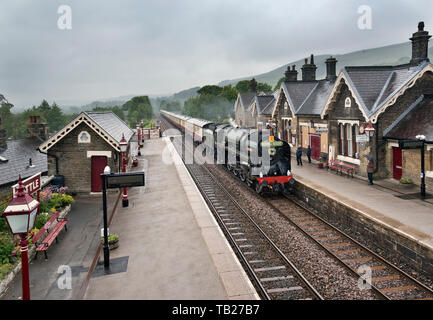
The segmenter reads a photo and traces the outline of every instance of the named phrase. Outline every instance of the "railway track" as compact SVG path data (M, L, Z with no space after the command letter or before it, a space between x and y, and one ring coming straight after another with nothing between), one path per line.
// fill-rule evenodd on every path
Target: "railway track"
M277 299L304 300L323 300L322 296L308 281L295 266L272 241L252 219L211 172L205 166L196 164L186 164L187 168L208 205L229 241L240 259L258 291L261 298L271 300ZM174 145L179 154L183 154L179 149L185 145ZM164 128L170 128L165 122Z
M270 299L288 299L283 293L291 292L290 298L306 298L321 299L321 295L313 297L317 292L299 272L296 268L292 269L293 263L285 261L285 256L272 242L242 208L230 193L204 165L187 165L188 169L199 187L207 203L214 213L221 226L247 268L256 285L262 293L263 297ZM359 280L359 284L374 291L379 298L391 300L414 299L433 299L433 291L429 288L408 274L346 234L334 227L290 196L286 195L277 198L265 199L266 203L316 243L340 264L347 269ZM305 287L287 282L280 282L283 278L278 277L286 277L291 280L296 278L291 274L285 275L274 275L278 271L286 270L299 275L298 281L303 282ZM291 287L300 287L300 295L296 297L296 290L289 291ZM273 283L263 283L262 279L272 279ZM304 296L301 292L310 292L310 297ZM271 247L275 247L271 254L267 253ZM266 266L260 266L259 263L266 263ZM270 272L269 276L261 272ZM166 124L167 129L172 126ZM364 278L359 277L364 274ZM258 274L256 269L260 270Z
M361 280L361 285L368 287L369 286L381 297L388 300L400 300L404 299L413 300L433 300L433 290L432 290L408 274L343 232L330 224L290 196L286 195L276 199L266 199L267 203L272 207L337 260L341 264L356 276L366 275L365 281Z

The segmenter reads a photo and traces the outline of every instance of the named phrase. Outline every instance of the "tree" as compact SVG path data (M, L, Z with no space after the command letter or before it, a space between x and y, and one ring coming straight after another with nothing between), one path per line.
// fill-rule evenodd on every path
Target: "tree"
M251 79L253 80L242 80L237 83L235 87L239 93L254 92L270 92L272 91L272 87L268 84L266 83L256 82L255 79Z
M278 90L280 87L282 83L285 79L285 77L283 77L279 79L273 90L274 91Z
M205 86L204 86L196 92L200 94L200 95L207 94L215 96L219 95L222 91L224 89L218 86L212 85L207 85Z
M127 119L131 127L135 127L136 123L144 119L149 120L153 119L154 115L152 106L148 97L149 96L138 96L134 97L125 103L122 107L123 110L128 110L128 115Z
M182 106L180 102L179 101L171 100L162 100L160 104L160 109L168 111L180 111L182 110Z

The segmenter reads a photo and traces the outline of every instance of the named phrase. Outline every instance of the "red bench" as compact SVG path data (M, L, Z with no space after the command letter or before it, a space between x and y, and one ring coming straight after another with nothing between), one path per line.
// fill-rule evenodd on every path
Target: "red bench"
M47 249L50 247L54 240L56 240L56 244L58 242L57 237L63 227L67 230L66 224L70 220L66 218L59 218L59 212L55 212L51 217L39 231L34 235L28 238L36 247L36 253L35 260L39 251L44 251L45 259L48 259L47 254ZM46 232L48 234L43 241L39 244L36 243ZM56 219L58 223L54 227L49 233L48 230ZM16 256L18 248L12 252L12 256Z
M40 244L37 244L36 253L36 255L35 260L37 257L37 253L41 251L43 251L45 256L45 259L48 259L47 255L47 251L48 249L54 241L58 242L58 241L57 237L62 229L64 227L66 232L68 230L67 229L66 225L69 220L68 218L58 218L59 214L57 213L52 216L55 216L53 220L53 217L44 225L44 229L48 232L48 230L51 225L54 221L55 218L57 221L57 223Z
M328 164L328 169L332 169L336 170L337 173L345 173L353 178L353 175L355 170L355 166L345 163L341 161L331 160Z
M44 234L48 231L48 229L54 221L58 218L59 214L59 213L56 212L56 213L52 215L49 221L47 221L45 225L35 234L32 233L32 236L28 237L27 239L28 241L32 241L33 244L36 244L37 242L41 237ZM16 256L17 252L20 249L17 249L12 252L12 256Z

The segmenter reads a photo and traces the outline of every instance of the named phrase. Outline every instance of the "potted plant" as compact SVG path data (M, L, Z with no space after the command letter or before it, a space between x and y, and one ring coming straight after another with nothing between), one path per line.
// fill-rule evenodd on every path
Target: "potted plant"
M318 164L318 168L321 169L325 168L324 167L324 164L321 160Z
M112 234L108 236L108 240L109 248L110 250L114 250L114 249L118 248L119 244L119 236L116 234ZM102 244L104 242L104 238L102 236L101 240Z
M410 186L414 183L413 182L411 179L407 178L401 178L400 180L400 184L404 186Z

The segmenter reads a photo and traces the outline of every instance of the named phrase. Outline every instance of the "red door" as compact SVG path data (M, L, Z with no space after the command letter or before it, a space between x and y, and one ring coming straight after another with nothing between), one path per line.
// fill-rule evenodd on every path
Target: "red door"
M100 175L101 174L103 173L104 169L107 164L107 157L103 156L92 156L91 159L91 192L101 192L102 190L102 183Z
M393 148L393 178L397 180L400 180L402 176L402 151L400 148L394 147Z
M320 150L321 150L320 146L320 142L321 140L319 135L310 135L310 141L311 153L311 157L316 160L320 160Z

